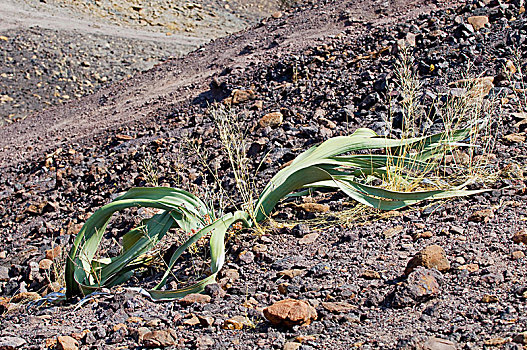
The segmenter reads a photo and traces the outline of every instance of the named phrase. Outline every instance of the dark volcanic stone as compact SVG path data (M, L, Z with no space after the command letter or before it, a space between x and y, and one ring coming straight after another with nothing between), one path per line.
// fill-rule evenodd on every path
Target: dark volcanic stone
M441 277L440 273L436 270L430 270L419 267L413 271L402 285L397 286L392 302L392 306L398 308L417 304L436 296L440 293L440 286L438 281Z

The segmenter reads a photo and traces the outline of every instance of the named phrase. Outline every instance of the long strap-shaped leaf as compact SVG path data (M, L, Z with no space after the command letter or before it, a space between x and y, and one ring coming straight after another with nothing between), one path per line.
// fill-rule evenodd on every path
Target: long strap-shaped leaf
M334 180L322 181L306 186L310 188L321 187L336 189L340 190L353 199L363 204L382 210L394 210L413 205L425 200L441 199L465 196L484 192L488 190L467 190L459 189L404 192L387 190L372 186L362 184L352 180L345 176L336 176Z
M311 183L333 179L327 178L328 174L323 174L312 168L334 162L338 163L338 156L350 152L366 149L392 149L392 154L396 155L402 152L403 146L407 149L416 148L422 150L415 158L415 163L429 159L437 153L440 148L451 142L457 142L467 138L472 129L466 128L449 135L442 133L429 136L399 140L378 137L376 133L369 129L358 129L350 136L342 136L329 139L318 146L312 147L294 160L291 165L281 170L275 175L264 189L256 205L256 221L264 220L268 216L279 200L288 194ZM351 162L353 158L347 157L347 161Z
M194 195L182 190L162 187L156 188L140 188L132 189L122 196L97 210L86 222L79 232L70 251L66 267L66 281L68 297L81 292L80 286L100 283L94 280L98 277L92 275L92 262L111 216L116 212L131 207L148 207L161 209L169 212L174 210L180 213L184 219L181 224L188 225L192 228L200 228L204 226L203 218L207 213L206 205ZM162 226L155 229L160 231L155 233L162 236L166 232L165 228L177 224L173 217L164 216ZM142 240L138 240L133 246L137 244L144 250L151 248L153 242L146 243ZM125 260L129 261L132 256L128 256ZM137 257L136 252L131 255ZM170 226L167 225L170 220Z
M248 214L242 211L238 211L233 214L227 214L213 223L204 228L194 235L181 246L174 253L171 258L165 273L160 283L153 289L147 291L154 300L171 300L188 294L201 292L207 284L214 282L217 274L221 269L224 263L225 257L225 235L229 227L236 222L241 222L248 227ZM211 259L211 275L204 279L194 284L184 288L176 290L169 290L163 291L158 289L164 286L172 268L177 260L185 250L202 237L211 232L213 232L210 239Z

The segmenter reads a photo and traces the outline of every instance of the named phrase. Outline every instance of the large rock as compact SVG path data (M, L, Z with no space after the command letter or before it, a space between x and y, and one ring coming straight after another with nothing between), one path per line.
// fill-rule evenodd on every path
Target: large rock
M264 128L268 126L273 127L275 127L283 123L283 114L280 112L273 112L265 115L259 120L259 123L260 127Z
M520 344L525 345L527 345L527 331L523 332L518 334L514 336L513 341Z
M10 277L9 276L9 268L4 266L0 266L0 282L7 281L8 281Z
M526 245L527 245L527 230L522 230L518 232L513 236L513 242L518 244L522 243Z
M406 275L409 275L416 267L421 266L429 269L434 268L442 272L450 270L450 264L446 256L446 254L443 248L437 245L432 245L425 248L415 255L408 263L405 272Z
M455 350L458 348L456 344L451 341L448 340L435 337L431 337L427 339L427 341L422 344L419 345L421 346L415 349L417 350Z
M26 344L26 340L22 338L10 336L0 337L0 350L9 350L21 348Z
M441 277L439 272L418 267L417 269L410 274L405 282L397 287L392 302L392 306L397 308L402 307L410 306L427 300L438 295L440 292L440 286L438 280Z
M59 336L57 339L57 349L62 350L77 350L79 345L77 340L72 337L68 336Z
M142 345L148 348L155 348L172 346L176 344L176 341L173 332L166 330L157 330L144 334Z
M263 312L266 319L271 323L276 326L291 327L297 325L308 325L317 318L317 313L315 309L305 301L292 299L284 299L264 309Z
M467 19L467 20L469 24L471 24L475 31L477 31L485 27L485 25L489 23L489 18L486 16L472 16Z
M232 97L232 104L238 104L251 100L255 98L255 94L253 90L249 89L248 90L236 89L237 90L233 90L231 97Z

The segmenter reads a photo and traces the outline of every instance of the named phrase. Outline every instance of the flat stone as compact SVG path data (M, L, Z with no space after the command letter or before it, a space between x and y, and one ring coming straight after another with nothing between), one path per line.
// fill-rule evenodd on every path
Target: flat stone
M505 338L497 337L499 338L494 338L485 340L484 343L485 345L490 346L498 346L503 345L510 342L511 340L511 338Z
M381 277L380 273L376 271L370 270L366 270L362 273L361 277L362 277L366 279L380 279Z
M198 315L197 317L199 321L201 326L206 327L212 326L215 320L214 317L210 316L208 316Z
M166 347L175 345L176 343L174 335L175 332L172 332L168 330L155 330L144 335L142 345L145 347L151 348Z
M449 228L449 232L453 234L462 235L464 234L464 228L459 226L453 225Z
M467 21L470 25L471 24L475 31L477 31L485 27L485 25L489 23L489 18L486 16L472 16L467 19Z
M492 209L484 209L474 212L468 219L469 221L476 222L483 222L487 223L488 222L492 219L494 218L494 210Z
M387 229L383 231L383 235L385 238L389 238L393 237L398 234L402 232L403 232L404 227L400 225L398 226L392 227Z
M0 349L7 349L5 350L11 349L15 349L20 348L26 344L27 343L25 339L18 337L8 336L4 336L6 337L0 337Z
M236 89L235 91L234 89L231 95L232 99L232 104L237 104L245 102L251 100L255 98L255 94L253 90L249 89L245 90L240 89Z
M60 350L77 350L79 344L77 340L72 337L68 336L58 336L57 341L57 349Z
M523 259L525 257L525 253L523 251L517 250L519 251L513 251L511 254L512 259L517 260Z
M289 270L283 270L277 273L277 276L280 277L287 277L288 279L292 279L297 276L303 275L305 272L305 270L301 269L291 269Z
M443 339L435 337L431 337L427 339L427 341L418 349L427 350L457 350L458 348L456 344L448 340Z
M296 342L286 342L283 347L283 350L296 350L300 348L301 346L301 344Z
M199 348L206 348L214 345L215 343L213 339L209 336L205 335L201 335L203 336L199 336L196 340L196 347Z
M263 313L266 319L272 324L276 326L291 327L298 325L308 325L317 318L317 313L315 309L305 301L292 299L284 299L284 300L277 302L263 310Z
M458 267L459 270L466 270L470 273L471 273L475 272L479 270L479 265L474 263L470 264L465 264Z
M254 262L255 256L253 252L251 251L243 251L239 254L238 258L240 261L246 264L250 264L250 263Z
M238 330L240 330L246 327L250 327L253 326L252 322L251 322L244 316L238 315L225 320L222 326L223 329Z
M263 128L268 127L266 126L274 127L279 126L283 121L283 114L280 112L273 112L265 115L259 120L259 126Z
M136 316L131 316L133 317L129 317L126 321L127 323L138 324L142 323L143 322L143 318Z
M510 144L515 143L522 143L526 141L526 137L525 134L521 133L513 133L503 137L505 141L506 141Z
M9 276L9 268L4 266L0 266L0 281L9 281L10 277Z
M201 323L197 316L193 315L191 315L191 316L183 321L183 325L190 326L195 326Z
M328 311L334 313L347 313L349 312L357 309L357 306L355 306L346 302L321 302L322 306Z
M329 206L325 204L313 203L303 203L296 206L306 212L313 213L325 213L329 211L330 207Z
M226 294L225 289L224 291L218 283L212 283L210 284L209 284L205 287L204 292L205 294L210 296L213 298L223 298Z
M212 298L208 295L193 293L194 294L189 294L179 300L179 303L183 306L187 306L191 305L195 303L202 304L210 303L211 299Z
M521 243L527 245L527 230L521 230L514 235L512 239L514 243L520 244Z
M319 233L313 232L314 233L309 233L302 237L298 242L299 244L304 245L311 244L315 242L319 236Z
M132 333L134 337L138 343L142 343L145 335L151 332L151 331L149 328L145 327L140 327Z

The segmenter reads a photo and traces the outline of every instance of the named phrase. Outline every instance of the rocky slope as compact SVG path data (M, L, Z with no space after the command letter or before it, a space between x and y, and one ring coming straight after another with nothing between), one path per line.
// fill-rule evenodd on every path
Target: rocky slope
M172 60L83 98L0 129L0 157L2 164L0 186L0 212L1 220L0 270L3 316L1 341L30 348L73 347L92 348L153 347L236 349L262 348L305 349L331 348L474 349L489 347L520 349L527 344L526 300L527 296L526 244L525 121L522 87L526 80L517 72L509 79L511 67L526 69L527 22L521 1L435 4L394 0L389 2L343 1L309 4L247 30L218 40L182 58ZM353 203L339 195L321 194L311 199L323 206L312 206L300 200L281 204L273 218L281 225L271 226L267 234L242 233L228 241L227 264L216 284L208 287L204 296L194 296L176 303L155 303L127 288L151 284L156 271L146 270L127 285L71 304L23 304L25 298L34 298L59 289L61 258L89 213L132 186L156 183L187 188L202 196L211 196L215 183L188 142L201 145L205 159L237 202L232 172L219 142L208 104L218 101L229 106L246 128L250 168L259 169L256 177L259 188L283 165L314 143L366 126L385 133L389 101L400 107L395 86L395 65L401 47L409 45L424 92L419 103L425 108L461 91L450 84L466 75L490 77L492 82L484 92L487 100L497 99L501 107L491 112L495 181L480 181L472 186L492 190L472 197L434 203L384 215L370 211L356 213ZM206 264L199 255L188 255L176 272L180 281L206 271ZM129 213L112 223L104 248L112 255L112 243L128 226ZM281 112L283 122L264 126L261 118L272 112ZM432 125L441 122L441 114L430 113ZM293 307L296 317L283 313ZM307 211L311 206L328 213ZM327 224L317 226L317 217Z
M216 38L241 30L276 12L280 5L275 1L253 3L245 1L240 1L223 4L218 1L181 2L167 1L151 2L139 5L135 2L99 2L14 0L1 0L0 5L0 47L3 63L0 69L0 125L22 119L32 113L54 105L61 105L69 101L91 93L112 82L116 82L149 68L172 57L179 57Z

